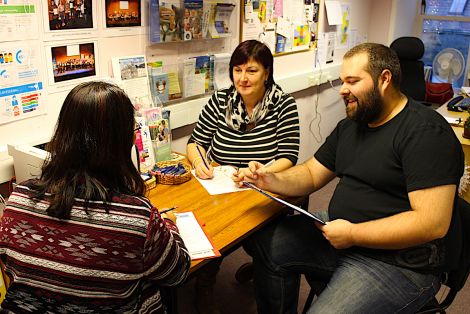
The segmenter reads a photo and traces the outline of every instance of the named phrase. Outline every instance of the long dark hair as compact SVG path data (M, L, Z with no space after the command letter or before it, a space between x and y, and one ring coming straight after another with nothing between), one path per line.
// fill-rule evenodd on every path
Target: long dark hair
M48 215L63 219L68 219L76 197L84 199L86 205L90 200L107 201L111 192L117 192L134 195L143 195L145 191L145 186L141 177L131 160L131 151L134 141L134 108L130 100L123 90L110 83L94 81L80 84L73 88L67 96L64 102L60 112L54 135L46 148L50 152L50 157L42 167L42 175L36 183L39 198L44 198L46 193L50 193L50 206L47 211Z
M269 48L264 44L256 40L246 40L248 41L241 42L235 49L231 56L230 63L229 75L233 84L233 67L247 63L251 59L263 65L264 68L269 71L268 78L266 82L266 88L268 89L274 84L273 71L273 57L271 52Z

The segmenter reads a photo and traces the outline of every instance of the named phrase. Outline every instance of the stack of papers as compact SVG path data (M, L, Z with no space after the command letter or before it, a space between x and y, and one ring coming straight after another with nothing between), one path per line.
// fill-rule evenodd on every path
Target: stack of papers
M470 97L470 87L464 86L462 86L461 89L461 93Z
M463 124L463 120L460 118L456 118L444 116L444 117L449 124L458 126L462 126Z
M192 260L207 258L211 258L220 256L220 252L214 248L211 242L199 223L196 218L193 212L176 213L176 224L179 230L179 232L189 252L189 254Z

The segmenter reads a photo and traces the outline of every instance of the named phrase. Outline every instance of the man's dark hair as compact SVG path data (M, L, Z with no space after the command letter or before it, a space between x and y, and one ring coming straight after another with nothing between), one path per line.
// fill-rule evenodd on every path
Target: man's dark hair
M368 63L365 70L369 73L376 83L383 70L388 69L392 75L392 85L398 90L400 90L401 74L400 64L399 59L395 51L388 47L381 44L373 43L362 43L352 48L344 55L344 59L347 59L362 53L366 53L368 57Z
M229 75L233 84L233 67L241 65L247 63L251 59L263 65L264 68L269 71L268 78L266 82L266 88L270 88L274 84L273 73L273 57L271 52L269 48L264 44L256 40L246 40L248 41L241 42L236 48L232 54L230 61Z
M86 204L91 200L108 201L111 193L116 192L134 195L143 195L145 191L145 185L131 159L131 152L134 142L134 108L130 100L123 90L112 84L94 81L80 84L73 88L67 96L64 102L60 112L54 135L45 148L50 152L50 156L43 166L41 176L35 185L38 192L37 197L44 198L46 193L50 193L50 206L46 212L51 216L63 219L69 218L75 197L84 199Z

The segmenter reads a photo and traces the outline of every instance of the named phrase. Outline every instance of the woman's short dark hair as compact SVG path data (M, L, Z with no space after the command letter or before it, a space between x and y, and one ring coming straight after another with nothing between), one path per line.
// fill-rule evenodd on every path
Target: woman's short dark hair
M229 75L233 84L233 67L241 65L247 63L251 59L263 65L264 68L269 71L268 78L266 82L266 88L270 88L274 84L273 73L273 56L269 48L264 44L256 40L249 40L242 42L237 46L232 54L230 61L230 71Z
M51 204L48 210L48 215L60 218L69 218L75 196L82 198L87 202L91 200L98 200L107 201L110 193L116 192L135 195L142 195L145 191L145 186L131 159L131 152L134 142L134 108L130 100L124 91L116 85L104 82L95 81L80 84L73 88L66 97L60 112L54 135L46 148L50 152L50 157L42 167L42 173L37 185L39 196L44 197L45 193L51 193Z

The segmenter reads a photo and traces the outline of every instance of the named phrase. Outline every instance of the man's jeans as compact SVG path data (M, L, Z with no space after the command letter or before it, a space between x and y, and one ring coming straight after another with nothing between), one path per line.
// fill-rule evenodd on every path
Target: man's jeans
M316 227L312 219L301 215L295 215L282 218L256 233L246 244L247 251L253 256L255 291L259 314L297 313L297 308L300 279L300 274L306 274L312 278L330 282L307 313L335 313L414 313L434 297L440 286L438 276L418 273L407 269L391 265L359 254L340 254L333 248Z

